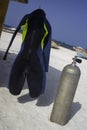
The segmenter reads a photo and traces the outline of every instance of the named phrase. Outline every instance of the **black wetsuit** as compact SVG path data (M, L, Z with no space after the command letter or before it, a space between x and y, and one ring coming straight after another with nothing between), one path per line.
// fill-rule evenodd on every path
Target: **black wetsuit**
M40 9L34 11L30 14L28 14L24 16L19 25L14 33L10 43L12 43L16 34L21 27L21 26L25 24L27 19L28 19L28 27L26 35L21 47L21 48L15 60L11 70L9 81L9 91L14 95L19 95L23 87L25 80L26 77L28 85L29 89L31 98L32 97L37 97L42 93L43 93L45 89L46 79L46 72L48 71L49 59L50 54L51 36L51 27L47 19L46 19L44 11ZM44 39L43 49L41 46L42 39ZM44 28L44 23L48 32L45 37L46 30Z

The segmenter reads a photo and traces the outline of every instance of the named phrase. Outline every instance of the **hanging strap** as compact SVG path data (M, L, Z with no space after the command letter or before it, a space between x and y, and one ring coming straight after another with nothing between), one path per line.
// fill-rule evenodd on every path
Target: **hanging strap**
M8 52L10 48L15 37L18 31L18 28L14 33L9 45L7 49L3 58L3 60L6 60Z
M28 17L26 14L20 22L17 28L14 33L10 42L7 49L3 58L3 60L6 60L8 52L10 48L15 37L17 33L20 29L21 25L23 25L25 22L26 17Z

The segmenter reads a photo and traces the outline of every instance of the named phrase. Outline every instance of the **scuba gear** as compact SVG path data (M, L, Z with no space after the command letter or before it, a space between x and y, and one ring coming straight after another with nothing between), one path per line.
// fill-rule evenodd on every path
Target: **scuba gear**
M9 80L9 90L13 95L17 95L20 94L24 84L25 79L26 77L31 97L37 97L42 93L44 93L46 80L46 72L48 71L49 61L50 52L51 44L51 27L47 19L46 19L44 11L41 9L39 9L34 11L30 14L25 15L19 24L15 32L14 33L10 43L5 54L3 59L5 60L10 47L19 29L21 28L23 29L22 42L21 48L18 55L17 56L12 67L12 68Z

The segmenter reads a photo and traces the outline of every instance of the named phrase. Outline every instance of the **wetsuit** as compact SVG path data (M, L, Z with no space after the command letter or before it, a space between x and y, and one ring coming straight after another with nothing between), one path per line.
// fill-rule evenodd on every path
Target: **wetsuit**
M37 97L41 94L44 93L46 82L46 73L48 70L50 53L51 39L51 27L47 19L43 10L42 9L38 9L29 14L25 15L19 24L15 32L14 33L12 38L10 44L11 45L19 29L23 29L22 42L21 48L15 60L11 70L9 81L9 91L14 95L19 95L22 89L26 78L27 80L28 85L31 98L32 97ZM6 54L4 58L5 59L10 46L9 46L7 50Z

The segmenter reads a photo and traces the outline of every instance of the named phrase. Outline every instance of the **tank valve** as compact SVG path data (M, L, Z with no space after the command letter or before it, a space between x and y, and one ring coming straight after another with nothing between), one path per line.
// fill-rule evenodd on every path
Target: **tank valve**
M75 62L74 63L78 62L76 63L82 63L82 60L80 59L76 56L73 58L72 57L73 62L71 63Z

